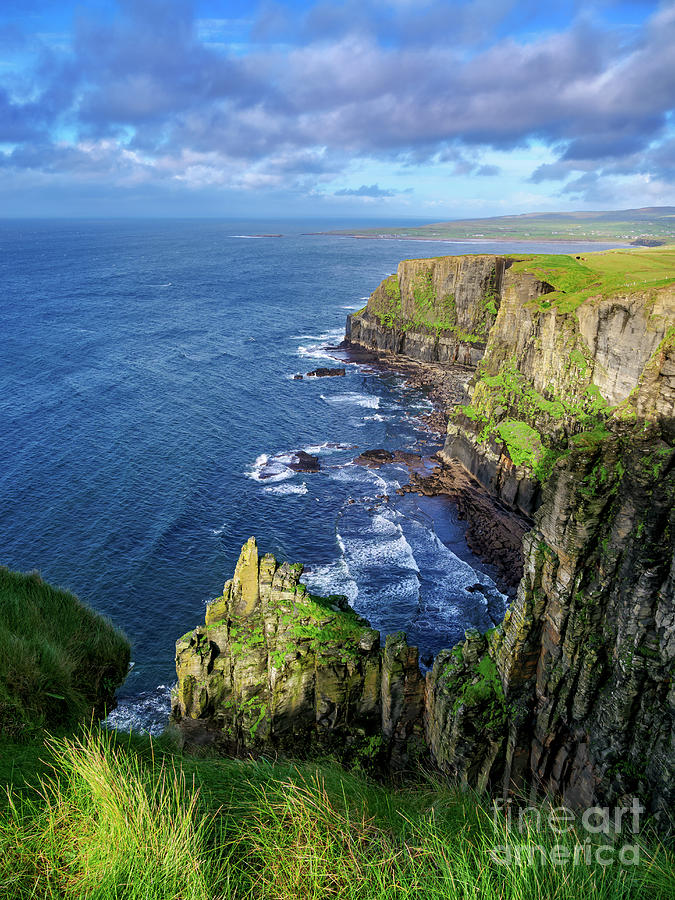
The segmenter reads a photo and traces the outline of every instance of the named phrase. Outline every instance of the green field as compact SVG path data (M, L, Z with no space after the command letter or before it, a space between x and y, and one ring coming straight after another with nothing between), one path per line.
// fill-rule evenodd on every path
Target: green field
M627 250L614 250L573 255L509 255L513 272L529 272L556 288L554 292L543 295L537 301L542 308L556 307L562 312L570 312L590 297L602 297L632 293L664 287L675 282L675 245L658 248L638 248Z
M411 227L396 227L369 229L348 233L354 237L375 238L398 238L428 240L458 240L462 241L489 240L556 241L592 241L625 244L642 241L656 241L669 244L675 240L675 207L656 207L651 208L611 211L559 213L540 213L440 222Z

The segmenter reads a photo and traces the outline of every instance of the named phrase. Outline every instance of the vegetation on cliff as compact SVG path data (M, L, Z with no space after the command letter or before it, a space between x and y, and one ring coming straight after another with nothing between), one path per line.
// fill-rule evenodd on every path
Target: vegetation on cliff
M2 567L0 571L0 733L19 734L24 727L43 724L50 727L72 724L79 719L89 719L113 704L115 691L127 675L130 652L128 641L110 622L83 604L72 594L45 583L37 573L21 574Z
M557 794L574 807L638 796L665 831L673 828L675 749L673 742L674 591L675 423L675 250L667 248L566 256L521 255L503 258L502 277L496 279L496 315L474 367L468 401L452 408L442 458L463 465L494 497L530 517L533 524L523 543L524 576L502 624L483 642L469 636L459 648L439 654L426 686L425 731L433 759L444 772L471 784L507 792L528 787ZM425 268L433 274L462 272L454 290L467 321L484 309L485 273L491 258L479 256L451 262L412 260L398 265L404 313L411 276ZM364 314L352 330L356 341L443 363L438 339L431 354L426 344L390 340L374 323L379 294L372 294L373 315ZM501 258L491 257L496 275Z
M251 537L242 549L232 580L227 581L222 595L207 607L205 624L184 635L176 644L177 685L174 691L172 716L187 744L207 742L230 754L285 752L295 756L327 751L344 760L404 765L409 743L421 727L423 685L415 648L408 648L404 635L390 635L382 652L378 632L352 610L344 597L336 595L325 598L311 595L299 581L304 567L279 562L270 554L260 556L255 539Z
M513 464L528 468L541 483L549 477L556 459L575 441L602 439L615 420L634 422L648 414L648 409L636 410L640 371L667 354L673 331L675 268L675 249L665 248L656 250L609 251L578 256L563 255L508 257L508 277L511 288L506 292L504 317L498 320L476 372L470 403L459 406L451 418L458 423L470 421L477 443L502 443ZM610 384L607 369L620 366L618 356L622 349L631 356L630 365L636 369L631 393L622 385ZM616 339L607 326L606 335L598 336L600 322L614 316L625 320L615 328ZM514 316L528 327L516 336L512 334ZM613 339L626 342L626 348L610 346ZM519 276L534 289L518 288Z
M624 296L671 285L675 282L675 247L666 247L658 249L620 250L588 253L584 255L537 255L511 256L513 273L530 273L555 288L552 292L540 295L534 302L542 309L556 308L560 312L571 312L588 300L616 296Z

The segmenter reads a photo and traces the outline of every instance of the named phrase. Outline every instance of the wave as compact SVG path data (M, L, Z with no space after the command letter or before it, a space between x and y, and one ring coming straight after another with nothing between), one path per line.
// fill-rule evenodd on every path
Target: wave
M306 346L300 345L296 352L299 357L315 359L324 359L334 361L335 357L330 353L327 350L325 346Z
M376 513L371 520L370 534L366 533L363 537L353 537L348 540L348 551L353 561L359 568L372 567L380 569L385 562L392 566L419 574L420 570L412 548L406 537L400 524L393 520L395 513L391 514Z
M355 445L343 443L329 442L325 442L317 445L312 445L304 447L304 452L314 455L325 454L330 454L344 450L353 450L358 448Z
M301 579L309 590L321 596L327 596L331 594L341 594L347 597L351 605L357 599L359 590L356 582L351 576L343 556L330 563L306 568Z
M310 345L303 344L297 347L296 353L298 356L306 358L327 359L334 360L334 357L328 352L328 348L340 343L344 337L344 330L340 328L318 334L301 334L293 336L294 340L310 341L317 342Z
M270 486L264 489L266 493L283 496L288 495L301 495L306 494L308 490L305 481L299 485L285 484Z
M270 456L264 453L258 456L253 464L252 468L244 473L250 479L268 484L279 482L293 477L295 473L293 469L289 468L289 464L293 461L293 453L283 453Z
M328 396L321 394L321 399L328 403L345 403L373 409L379 408L380 402L380 398L375 396L362 394L354 392L345 392L345 393Z
M116 708L108 715L103 724L109 729L127 733L131 730L157 736L163 732L168 723L168 718L171 706L171 686L161 684L153 690L143 692L134 698L123 698L119 700Z
M323 452L333 452L328 448L344 449L351 446L327 443L318 447L299 450L284 451L271 455L264 453L258 456L249 470L244 473L248 478L269 485L292 478L300 470L292 468L293 464L298 463L300 454L307 453L317 454L312 451ZM300 490L279 492L280 493L300 493Z
M431 411L435 408L433 402L424 398L422 398L416 402L409 405L409 408L416 411Z

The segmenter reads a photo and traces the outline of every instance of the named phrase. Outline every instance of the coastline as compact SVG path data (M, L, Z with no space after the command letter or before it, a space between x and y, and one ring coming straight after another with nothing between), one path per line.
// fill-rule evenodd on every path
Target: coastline
M402 235L368 234L333 232L328 232L309 232L304 236L320 236L343 237L361 240L394 241L413 241L422 243L465 244L521 244L525 246L530 246L534 243L555 245L577 243L581 244L608 245L612 248L620 249L638 248L652 245L636 245L629 242L616 242L606 239L595 239L587 237L579 238L572 236L557 238L521 238L497 237L467 238L422 237Z
M523 574L522 539L533 523L530 519L506 506L491 494L466 470L458 463L444 458L439 450L431 454L406 454L399 451L392 460L367 463L378 468L391 462L405 462L409 473L409 482L398 490L399 494L413 493L430 498L442 498L452 504L459 519L466 522L465 542L471 552L495 572L498 589L512 599ZM351 343L346 337L338 347L327 347L328 352L340 352L345 356L334 358L369 366L384 373L393 372L403 375L410 386L425 390L434 407L432 412L416 416L426 430L441 443L447 434L447 407L467 400L467 384L475 369L460 364L442 365L409 359L387 351L370 350Z

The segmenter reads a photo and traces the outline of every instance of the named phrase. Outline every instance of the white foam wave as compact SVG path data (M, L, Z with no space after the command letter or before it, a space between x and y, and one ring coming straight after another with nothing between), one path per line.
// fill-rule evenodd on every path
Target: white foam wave
M351 538L347 540L346 551L347 563L350 571L374 568L380 570L383 565L395 567L417 574L420 572L411 546L398 525L392 533L376 531L377 527L373 521L373 534L360 538Z
M136 731L145 733L155 736L161 734L168 723L168 719L171 703L171 686L165 685L159 685L154 690L143 692L137 698L120 699L116 708L108 716L103 723L105 727L122 732Z
M308 346L300 345L296 352L299 357L315 359L324 359L334 361L335 358L329 353L323 345L313 346Z
M410 406L413 410L420 411L430 411L434 409L434 404L430 401L426 399L421 399L415 403Z
M355 392L347 392L345 393L328 396L320 394L321 399L329 403L345 403L362 407L374 409L379 408L380 402L380 397L366 395Z
M309 345L301 344L296 351L297 355L304 358L321 359L328 359L333 360L334 358L328 351L328 346L333 346L340 343L344 337L344 333L343 329L335 329L318 334L304 334L296 335L293 339L316 342Z
M331 563L306 569L301 580L310 591L321 596L327 596L331 594L341 594L347 596L352 605L358 596L358 587L356 582L351 576L344 557L340 558Z
M255 481L270 484L286 480L293 477L295 473L289 466L293 458L293 453L285 453L270 457L268 454L262 454L257 457L251 469L245 473L246 477L250 478Z
M305 452L313 455L326 454L330 454L344 450L348 450L357 449L354 445L343 443L325 442L318 445L311 445L303 448Z
M305 482L299 485L285 484L267 487L264 489L266 493L283 496L288 495L301 495L306 494L308 490Z
M330 342L340 342L344 336L344 332L342 328L338 329L335 329L317 334L308 334L306 333L295 335L291 339Z
M361 481L361 473L362 467L352 464L348 464L337 469L332 470L329 476L332 480L340 482Z

